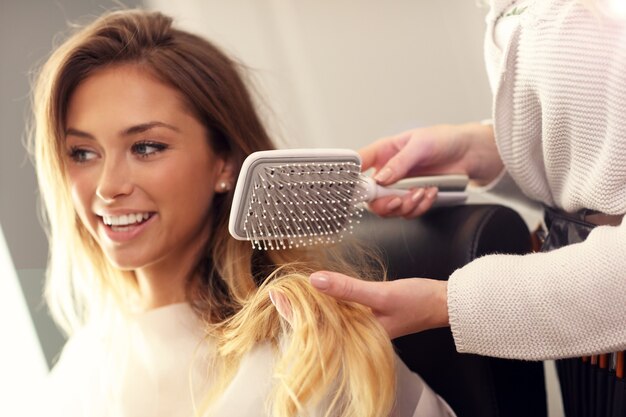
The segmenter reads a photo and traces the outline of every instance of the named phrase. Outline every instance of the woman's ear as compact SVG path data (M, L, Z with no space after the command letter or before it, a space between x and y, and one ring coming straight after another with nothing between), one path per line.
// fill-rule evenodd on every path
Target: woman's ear
M234 163L230 157L224 157L226 158L221 160L221 167L218 172L215 184L215 193L225 193L229 191L235 186L235 177L236 179Z

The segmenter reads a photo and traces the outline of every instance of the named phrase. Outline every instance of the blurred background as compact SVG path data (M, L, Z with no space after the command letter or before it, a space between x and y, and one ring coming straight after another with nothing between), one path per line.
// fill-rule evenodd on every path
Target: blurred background
M4 412L19 403L18 393L28 393L54 362L65 340L51 321L42 300L42 285L47 256L46 238L41 226L34 169L24 146L28 126L30 82L37 67L60 42L71 25L85 23L107 10L125 7L139 7L161 11L174 17L179 26L205 36L239 59L246 67L265 121L278 144L291 147L344 147L357 149L380 137L418 126L444 122L453 123L486 119L490 117L491 97L483 64L482 45L486 9L473 0L395 0L391 2L368 0L178 0L127 0L123 2L88 0L0 0L0 230L0 319L5 333L0 353L0 393L16 392L0 404L0 415L17 415Z

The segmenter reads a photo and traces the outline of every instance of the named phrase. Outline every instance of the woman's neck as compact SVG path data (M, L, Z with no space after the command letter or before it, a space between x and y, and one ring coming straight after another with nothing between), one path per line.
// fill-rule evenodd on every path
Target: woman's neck
M168 277L170 278L149 276L138 271L137 276L141 300L140 310L148 310L186 301L185 279L176 278Z
M181 244L174 250L164 257L151 264L135 270L140 299L139 308L144 311L172 304L188 301L188 290L193 277L197 274L198 262L205 255L207 239L193 239L185 244ZM211 232L208 221L198 236L210 236Z
M140 297L140 309L144 311L168 305L187 301L187 290L189 283L189 278L195 274L197 255L196 251L188 252L184 259L171 260L168 262L160 262L135 271Z

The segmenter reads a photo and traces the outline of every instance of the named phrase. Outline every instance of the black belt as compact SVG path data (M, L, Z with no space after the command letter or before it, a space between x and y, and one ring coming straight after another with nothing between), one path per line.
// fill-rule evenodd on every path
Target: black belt
M556 361L563 400L564 409L566 417L626 417L626 382L624 378L624 351ZM546 252L567 245L584 241L593 228L600 225L610 225L615 226L620 224L623 216L608 215L587 210L583 210L577 213L567 213L549 207L545 209L545 221L547 229L547 234L543 240L541 251Z

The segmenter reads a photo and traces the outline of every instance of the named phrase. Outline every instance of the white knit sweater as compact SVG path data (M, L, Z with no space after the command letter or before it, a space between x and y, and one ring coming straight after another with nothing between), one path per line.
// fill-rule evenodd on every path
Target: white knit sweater
M495 0L487 19L485 53L494 92L494 128L498 147L509 174L530 198L571 212L586 208L610 214L626 214L626 20L594 14L577 0L538 0L529 2L528 6L519 16L505 16L513 2ZM510 358L541 359L567 357L626 349L626 226L626 222L617 227L603 226L595 228L586 241L551 252L523 256L503 255L485 256L456 271L449 279L448 300L451 327L458 351ZM508 41L500 49L493 38L496 22L512 18L517 19Z

